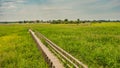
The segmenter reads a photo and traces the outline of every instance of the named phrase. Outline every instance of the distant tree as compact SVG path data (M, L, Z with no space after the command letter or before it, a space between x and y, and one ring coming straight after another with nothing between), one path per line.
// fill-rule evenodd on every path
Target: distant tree
M66 24L68 24L68 19L65 19L64 22Z
M40 23L40 21L38 20L36 20L36 23Z
M77 26L80 22L80 19L77 19L76 25L77 23Z
M17 22L20 23L24 23L21 21Z
M85 23L85 21L82 21L82 23Z
M70 24L74 24L74 21L70 20L72 21L69 21Z
M29 21L29 23L33 23L33 21Z
M67 19L63 20L66 22L69 20Z
M48 20L47 22L46 20L46 23L51 23L52 25L52 20ZM40 22L43 23L44 23L44 22Z
M94 20L93 19L92 23L96 23L98 21Z
M58 19L60 20L57 20L59 24L62 24L62 20Z
M26 23L28 22L24 20L24 23Z
M56 24L56 20L54 20L53 19L52 24Z

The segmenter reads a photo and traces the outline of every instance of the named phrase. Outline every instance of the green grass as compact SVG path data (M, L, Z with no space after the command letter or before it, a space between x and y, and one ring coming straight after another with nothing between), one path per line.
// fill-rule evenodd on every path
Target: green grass
M54 42L62 48L74 56L78 59L83 62L89 66L89 68L120 68L120 35L120 23L98 23L96 24L78 24L80 25L72 24L58 24L54 25L50 24L32 25L31 26L33 29L38 31L45 35L48 38Z
M27 27L26 29L26 25L15 25L11 24L13 25L0 25L0 68L48 68L48 67L45 61L44 60L43 56L42 56L33 40L29 33Z
M90 68L120 68L120 27L120 23L94 23L92 24L78 24L80 25L72 24L16 24L0 25L0 68L46 68L48 67L41 54L37 48L36 45L30 35L28 31L28 28L31 28L40 32L48 38L54 42L62 48L84 63Z

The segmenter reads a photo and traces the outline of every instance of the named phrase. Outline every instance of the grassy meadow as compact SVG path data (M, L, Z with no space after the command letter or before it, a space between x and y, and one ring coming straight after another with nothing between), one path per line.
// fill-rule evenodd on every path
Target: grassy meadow
M88 65L89 68L120 68L120 27L120 23L94 23L92 24L86 23L84 24L78 24L80 25L72 24L18 24L0 25L0 68L46 68L48 67L41 54L38 50L28 31L29 27L30 28L39 32L46 36L49 39L68 52L81 61L87 65Z
M44 60L40 52L39 52L37 47L29 33L27 28L25 26L27 25L15 25L11 24L13 25L0 25L0 68L48 68L47 64Z
M38 31L40 32L48 38L54 42L59 46L74 56L81 61L88 65L89 68L120 68L120 36L120 23L97 23L93 24L78 24L80 25L72 24L58 24L54 25L50 24L42 25L34 25L33 29Z

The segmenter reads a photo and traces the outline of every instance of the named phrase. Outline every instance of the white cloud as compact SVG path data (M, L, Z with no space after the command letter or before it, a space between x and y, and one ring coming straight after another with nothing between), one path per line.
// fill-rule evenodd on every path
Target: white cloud
M7 0L5 1L9 1L11 2L6 2L2 3L2 7L1 5L0 10L3 9L6 11L2 12L4 11L0 12L0 15L2 15L0 19L1 20L30 20L42 19L46 20L51 19L66 19L64 18L73 19L78 19L76 18L85 19L120 19L120 15L118 11L110 11L114 9L111 9L117 6L120 6L120 1L118 0L109 0L109 1L105 3L104 4L102 0L48 0L49 2L41 4L29 4L27 5L22 3L28 2L26 1L30 1L28 0ZM5 10L9 10L10 11L7 11ZM101 3L98 2L101 1ZM3 12L3 16L2 14ZM11 16L13 17L10 17Z
M17 8L19 4L21 4L27 0L1 0L1 1L0 5L1 3L0 9L4 10L9 9L7 10L12 9L16 9Z
M119 6L120 8L120 0L109 0L108 2L104 3L105 2L99 3L99 0L98 3L94 4L95 5L87 6L91 9L99 9L108 10Z

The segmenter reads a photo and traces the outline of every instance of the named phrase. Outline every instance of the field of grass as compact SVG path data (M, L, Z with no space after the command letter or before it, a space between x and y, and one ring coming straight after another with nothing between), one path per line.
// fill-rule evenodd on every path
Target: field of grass
M0 25L0 68L48 68L48 66L46 62L44 61L43 57L39 51L37 47L29 33L27 27L26 29L26 25L12 25L14 24L10 25L9 24L7 25Z
M31 24L31 28L40 32L48 38L54 42L62 48L74 56L78 59L83 62L89 66L89 68L120 68L120 35L120 23L98 23L94 24L78 24L80 25L72 24L53 24L55 25L50 24L32 25Z
M36 45L33 40L28 31L28 28L32 28L34 30L38 31L44 35L59 46L68 52L81 61L87 65L88 65L89 68L120 68L120 27L120 23L95 23L93 24L78 24L80 25L72 24L14 24L0 25L0 68L48 68L48 66L44 60L43 57L37 48Z

